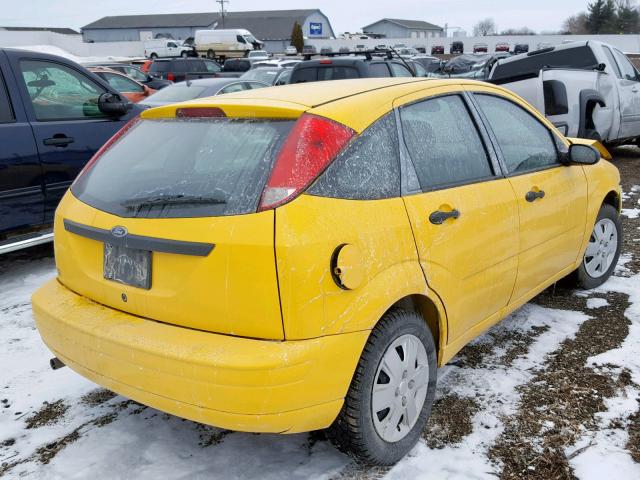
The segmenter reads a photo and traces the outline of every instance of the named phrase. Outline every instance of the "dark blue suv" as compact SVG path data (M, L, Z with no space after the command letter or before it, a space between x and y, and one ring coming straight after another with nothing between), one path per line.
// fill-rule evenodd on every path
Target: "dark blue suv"
M79 172L95 152L116 132L141 111L140 107L131 104L104 81L72 61L57 56L16 49L0 49L0 254L20 248L48 241L55 208L64 193Z

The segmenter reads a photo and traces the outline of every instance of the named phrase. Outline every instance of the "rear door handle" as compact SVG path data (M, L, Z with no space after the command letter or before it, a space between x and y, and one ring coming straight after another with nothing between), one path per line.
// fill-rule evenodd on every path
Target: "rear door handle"
M633 93L637 93L638 92L638 88L635 86L633 86L631 90Z
M535 200L544 198L545 194L546 193L542 190L536 191L532 190L528 192L527 192L525 196L526 201L529 202L534 202Z
M430 222L435 225L440 225L444 223L448 219L456 219L460 217L460 212L456 209L449 211L440 211L440 210L432 212L429 217Z
M62 135L56 134L52 138L48 138L43 140L43 144L47 146L64 147L74 142L74 138L65 136L66 135Z

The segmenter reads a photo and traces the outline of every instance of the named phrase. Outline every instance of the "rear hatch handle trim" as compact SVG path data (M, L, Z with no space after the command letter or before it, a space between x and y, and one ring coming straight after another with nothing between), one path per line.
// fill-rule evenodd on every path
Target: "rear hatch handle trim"
M111 232L117 228L111 230L107 230L81 224L67 219L63 219L64 225L66 231L83 237L113 245L142 250L174 254L205 257L215 248L216 244L175 240L130 234L124 228L125 235L122 234L123 227L118 227L118 237Z

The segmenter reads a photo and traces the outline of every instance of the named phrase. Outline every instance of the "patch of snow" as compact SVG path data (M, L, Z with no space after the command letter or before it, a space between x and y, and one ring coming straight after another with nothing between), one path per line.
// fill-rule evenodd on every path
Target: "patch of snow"
M625 449L628 438L626 429L611 428L611 420L618 420L625 424L629 416L637 412L640 399L640 389L626 386L617 396L606 400L607 410L597 415L601 429L590 437L581 439L583 443L588 442L588 447L569 461L576 476L582 480L600 479L604 477L613 478L635 479L640 478L640 464L636 463ZM630 320L629 333L619 348L608 351L588 359L587 364L594 367L609 365L617 366L618 373L624 368L628 369L634 382L640 385L640 274L626 278L622 277L613 277L597 290L604 292L616 292L629 295L630 305L624 314Z
M606 299L597 297L592 297L594 298L588 298L586 304L587 308L590 309L595 309L604 307L608 305L609 305L609 303Z

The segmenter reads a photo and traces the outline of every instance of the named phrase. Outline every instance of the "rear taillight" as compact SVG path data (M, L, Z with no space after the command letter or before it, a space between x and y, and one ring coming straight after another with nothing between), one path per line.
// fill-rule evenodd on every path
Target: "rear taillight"
M173 73L168 73L166 77L166 79L171 81L175 81L175 77Z
M80 172L74 181L75 183L92 168L101 156L107 151L124 135L134 126L140 121L140 116L136 116L129 121L118 131L98 150L96 152Z
M291 200L297 196L309 186L326 168L356 133L351 128L326 118L310 114L303 114L297 121L285 142L276 160L270 177L263 192L260 204L259 211L274 208Z

